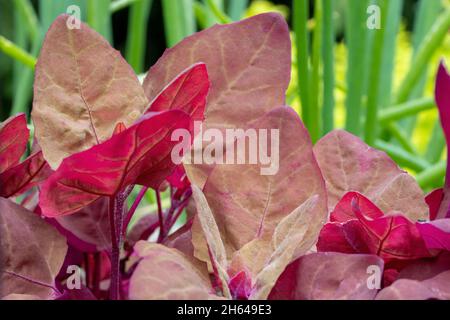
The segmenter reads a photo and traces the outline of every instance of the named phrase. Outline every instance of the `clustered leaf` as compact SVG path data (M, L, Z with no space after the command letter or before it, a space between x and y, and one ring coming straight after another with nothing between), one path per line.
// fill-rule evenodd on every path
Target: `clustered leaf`
M0 125L0 299L11 299L164 299L450 299L450 181L448 174L444 187L425 196L415 180L384 153L370 147L357 137L342 130L332 131L313 146L308 132L296 112L284 104L291 71L291 45L288 25L280 15L268 13L227 25L217 25L187 38L166 52L148 72L142 86L124 58L97 33L84 24L78 29L67 28L67 15L59 16L48 30L36 68L32 117L35 134L32 154L22 162L29 139L26 116L20 113ZM268 164L261 161L250 163L250 143L244 146L246 164L192 163L187 153L182 165L171 160L171 155L179 141L171 141L174 130L181 129L190 134L193 153L211 151L205 143L196 144L196 121L204 122L203 129L233 129L265 131L267 143L274 132L279 136L279 151L269 143L268 154L277 158L275 171L268 175L261 174ZM446 139L450 142L450 77L442 62L436 78L436 100ZM156 192L158 209L131 224L133 213L149 188ZM82 287L75 291L69 289L68 267L74 265L84 268ZM160 193L170 187L170 208L164 209L161 204ZM127 199L135 185L144 186L129 209ZM225 154L240 144L237 138L223 146ZM174 225L184 211L187 220L175 231Z

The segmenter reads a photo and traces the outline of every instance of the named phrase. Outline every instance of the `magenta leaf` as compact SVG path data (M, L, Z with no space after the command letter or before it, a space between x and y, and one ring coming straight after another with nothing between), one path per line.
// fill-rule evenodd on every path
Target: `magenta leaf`
M206 65L203 63L197 63L182 72L157 95L151 103L146 112L157 112L161 111L174 110L174 109L183 111L191 116L192 121L203 121L206 104L206 97L210 87Z
M432 221L436 219L438 215L440 206L444 196L444 188L440 188L435 190L428 194L425 198L425 200L429 208L430 216L430 220Z
M397 213L385 216L376 206L363 196L356 193L352 193L352 199L347 195L338 203L334 212L334 219L348 217L351 219L347 221L343 220L339 222L328 224L322 229L317 245L318 251L330 251L350 253L353 252L375 254L383 258L386 263L394 261L409 260L430 257L430 254L420 233L416 225L405 217ZM344 216L342 212L346 213Z
M357 219L352 206L352 203L354 199L358 201L359 209L368 217L373 219L381 217L384 215L383 212L368 199L361 194L354 192L349 192L343 196L334 209L331 213L330 220L332 222L346 222L352 219Z
M18 164L22 156L26 150L29 136L25 114L19 114L0 124L0 173L2 173L8 169Z
M0 251L2 255L2 263L0 273L0 298L13 294L21 294L32 295L40 299L54 299L59 293L56 287L55 279L63 264L67 250L66 240L56 230L37 215L15 204L7 199L0 198Z
M111 249L111 244L110 227L108 217L109 210L108 212L109 199L105 197L102 197L72 215L68 215L55 218L55 222L59 231L65 236L70 244L82 252L94 252Z
M416 225L428 249L433 249L450 251L450 219L440 219L442 220L437 220L427 223L417 223Z
M171 133L177 129L185 129L189 128L190 118L183 111L174 110L158 114L148 114L143 120L124 131L115 135L105 142L89 149L66 158L58 169L42 186L40 197L40 204L43 214L48 217L57 217L72 214L103 196L112 197L129 185L136 184L157 188L172 171L175 165L171 160L171 150L177 142L171 141Z
M242 270L232 277L229 281L228 285L233 299L238 300L245 300L249 298L251 294L252 286L252 279L250 274L246 270Z
M447 147L450 143L450 76L443 62L440 62L436 80L435 95L436 102L439 112L441 124L443 129L447 144ZM434 212L435 207L439 206L435 218L439 219L446 218L450 218L450 157L447 155L447 166L445 182L442 199L439 203L438 194L434 194L432 198L428 198L430 207Z
M364 300L373 299L377 292L376 288L371 289L368 285L368 281L369 275L367 271L369 267L377 266L382 273L383 269L383 260L374 255L349 254L335 253L316 253L301 257L290 264L285 270L278 280L269 297L272 300Z
M20 194L44 180L53 172L45 160L41 151L38 151L19 164L11 168L0 174L0 196L6 198Z

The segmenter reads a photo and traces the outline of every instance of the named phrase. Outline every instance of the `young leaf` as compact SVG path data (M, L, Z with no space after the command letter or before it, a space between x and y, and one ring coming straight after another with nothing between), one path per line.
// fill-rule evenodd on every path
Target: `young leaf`
M135 254L142 259L130 279L129 292L129 298L135 300L194 300L217 299L206 275L202 274L184 255L176 250L157 244L151 244L144 241L139 241L135 247Z
M328 207L330 211L347 192L356 191L366 196L384 212L395 211L401 212L412 220L427 219L427 207L424 201L423 193L413 177L402 171L385 153L370 147L357 137L344 131L338 130L330 133L321 139L314 147L314 152L327 185L328 195Z
M174 110L158 114L146 116L143 120L111 138L105 142L89 149L66 158L56 172L41 185L40 204L43 214L48 217L58 217L74 213L84 207L104 196L112 197L131 184L140 184L150 187L157 188L172 171L175 165L171 160L171 151L176 142L171 141L171 133L177 129L189 129L190 119L183 111Z
M350 193L353 197L351 200L347 195L337 204L336 208L345 208L345 212L350 212L349 205L351 205L351 211L354 216L349 215L350 220L343 220L332 223L326 225L321 231L317 245L318 252L329 251L349 253L364 253L375 254L383 258L386 263L402 260L412 260L431 256L420 233L416 225L405 217L395 212L391 215L380 215L380 210L365 197L356 193ZM336 221L336 215L333 219Z
M68 19L74 18L67 15L61 15L53 23L47 33L36 67L32 116L35 127L35 132L43 151L45 158L53 169L57 168L63 159L75 153L85 150L110 138L116 124L121 121L127 127L134 123L141 115L148 102L141 86L132 69L121 56L119 52L113 49L103 37L83 23L79 29L67 27Z
M22 156L26 150L29 136L25 114L20 114L11 118L0 124L0 173L2 173L8 169L18 164Z
M395 216L387 216L375 219L371 219L365 216L357 206L355 213L360 223L367 233L366 242L368 246L370 253L376 254L383 258L386 263L395 260L412 260L430 256L430 254L420 233L415 224L403 216L399 215Z
M54 299L58 293L56 288L55 279L63 264L67 250L66 241L56 230L37 215L21 207L6 199L0 198L0 250L2 254L0 298L13 294L23 294L36 296L42 299Z
M360 209L364 214L367 217L374 219L384 216L383 212L368 199L361 194L357 192L347 192L343 197L337 204L333 211L331 212L330 219L331 222L346 222L353 219L357 219L354 210L352 203L355 199L356 200Z
M301 257L289 265L280 277L270 294L269 299L274 300L369 300L374 298L378 290L368 288L368 280L369 276L367 272L369 266L377 266L382 273L384 267L383 260L374 255L331 253L316 253Z

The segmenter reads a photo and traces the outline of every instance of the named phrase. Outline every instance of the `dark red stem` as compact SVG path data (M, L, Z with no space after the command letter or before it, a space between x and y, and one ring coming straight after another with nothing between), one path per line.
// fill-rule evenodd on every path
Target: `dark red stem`
M109 218L110 222L111 242L112 246L111 253L111 268L110 291L110 300L118 300L119 296L120 274L120 252L119 243L117 235L117 226L116 201L115 197L110 197L109 204Z
M94 253L94 263L93 292L96 297L99 297L100 295L100 280L101 274L100 276L101 266L101 259L100 254L101 253L98 252Z
M158 209L158 214L160 233L159 231L158 243L161 243L165 236L164 223L162 206L161 201L160 191L156 190L156 197Z

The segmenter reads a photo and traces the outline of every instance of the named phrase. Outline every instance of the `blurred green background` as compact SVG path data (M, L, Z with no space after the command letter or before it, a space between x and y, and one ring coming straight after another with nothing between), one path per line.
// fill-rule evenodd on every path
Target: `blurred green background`
M188 35L217 23L227 23L268 11L279 11L291 26L293 43L292 82L287 94L288 103L298 111L315 141L334 128L344 128L362 138L369 144L385 151L401 166L416 176L421 186L426 190L442 185L445 168L445 142L437 118L433 97L434 77L440 58L450 63L450 4L448 0L291 0L279 1L249 0L11 0L0 0L0 121L19 112L30 113L32 97L33 67L46 31L57 15L67 12L70 5L77 5L81 10L81 19L106 37L113 46L120 51L138 74L143 75L156 61L167 47L171 47ZM375 18L379 12L379 28L369 29L366 20ZM378 11L370 11L372 4Z

